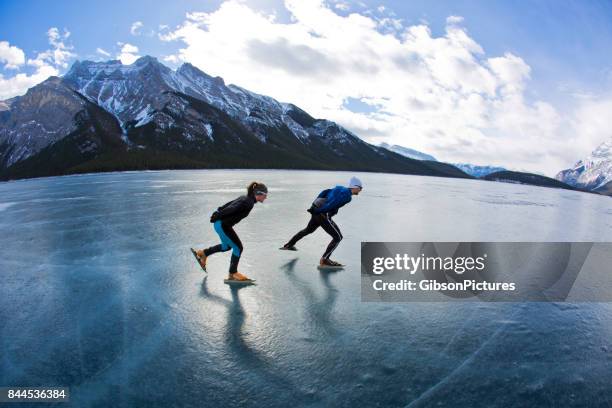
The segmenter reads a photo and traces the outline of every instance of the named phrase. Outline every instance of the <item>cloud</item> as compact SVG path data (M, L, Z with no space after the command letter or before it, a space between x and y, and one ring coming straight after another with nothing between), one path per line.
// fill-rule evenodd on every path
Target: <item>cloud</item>
M33 58L27 59L27 65L34 70L31 74L21 72L13 76L7 77L0 75L0 100L8 99L15 96L24 94L28 89L52 76L59 75L61 69L67 68L69 60L77 56L72 52L73 47L66 42L70 36L70 32L65 30L61 33L57 27L51 27L47 32L48 41L51 48L39 53ZM13 63L20 62L20 65L24 65L25 59L25 53L22 59L20 55Z
M28 65L39 67L50 65L57 67L66 68L68 67L68 61L76 56L76 54L72 52L73 47L69 45L66 45L65 40L67 40L71 33L65 29L63 33L60 33L58 28L52 26L47 33L49 44L53 47L39 54L33 59L28 59Z
M122 47L119 53L116 58L121 60L122 64L129 65L136 61L140 56L137 54L139 50L138 47L128 43L123 43L119 42L118 45Z
M110 53L105 50L101 48L97 48L96 51L99 54L105 57L110 57L111 55Z
M131 25L130 32L132 35L137 36L141 34L140 30L142 29L143 25L144 24L140 21L136 21Z
M336 69L339 65L335 60L311 47L301 44L292 44L285 38L278 38L270 42L265 42L258 39L254 39L246 43L246 52L248 56L262 65L266 65L272 68L281 69L292 75L312 77L317 75L317 73L323 73L329 75L335 75L339 73Z
M8 41L0 41L0 63L3 63L5 69L17 69L25 63L25 55L23 51L19 48L15 46L11 46Z
M580 99L580 103L572 114L569 119L568 133L569 137L565 140L566 146L572 146L572 149L559 149L558 154L562 155L565 159L565 168L570 166L580 159L584 158L605 140L612 138L612 118L609 116L612 111L612 94L602 94L595 98Z
M482 47L461 25L463 18L449 15L444 34L434 35L426 23L404 26L401 21L381 23L383 19L394 18L391 10L383 9L380 15L353 12L341 16L334 11L339 1L328 6L322 1L286 0L285 5L291 17L289 22L277 21L275 15L263 13L240 1L226 1L214 12L190 12L182 24L159 35L163 41L179 41L182 45L176 53L165 58L173 63L190 62L210 74L280 100L297 104L315 116L335 120L370 142L386 141L418 149L450 162L472 162L556 173L567 161L571 124L551 103L543 100L531 100L526 96L532 71L526 61L516 54L487 55ZM346 103L351 97L374 107L357 112L351 111Z
M449 25L454 25L462 23L464 20L465 19L461 16L457 16L451 15L446 18L446 23Z
M347 11L350 9L350 5L346 2L342 1L340 1L334 4L334 8L335 8L342 11Z

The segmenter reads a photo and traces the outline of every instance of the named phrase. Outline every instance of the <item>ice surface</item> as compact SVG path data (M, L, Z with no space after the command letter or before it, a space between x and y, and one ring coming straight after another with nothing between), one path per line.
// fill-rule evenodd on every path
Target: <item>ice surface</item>
M336 218L345 238L333 257L348 266L339 272L319 272L315 265L329 238L322 230L298 243L299 252L278 251L278 247L309 220L305 209L321 189L349 181L350 172L220 171L129 172L37 179L0 184L0 274L0 385L70 386L72 401L64 406L230 407L375 406L406 407L599 406L612 398L608 377L612 369L612 306L606 304L360 303L360 241L472 241L608 241L612 239L611 198L582 193L483 181L361 173L365 191L342 209ZM267 183L270 197L236 227L245 247L240 270L257 280L257 286L233 288L223 284L229 261L228 253L210 257L207 277L195 262L189 248L218 243L208 218L216 207L236 197L252 179Z

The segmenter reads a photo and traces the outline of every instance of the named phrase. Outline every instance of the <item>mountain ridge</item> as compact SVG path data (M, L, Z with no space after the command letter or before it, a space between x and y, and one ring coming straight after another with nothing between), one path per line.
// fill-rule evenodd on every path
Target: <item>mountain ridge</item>
M268 96L260 95L235 85L226 85L222 78L209 75L190 64L184 64L174 71L148 55L127 66L116 60L98 62L77 60L63 77L53 77L29 89L26 95L3 101L0 113L0 179L9 179L90 171L175 168L286 168L369 171L465 178L471 177L454 167L433 162L421 163L369 144L341 126L329 120L315 118L294 104L279 102Z

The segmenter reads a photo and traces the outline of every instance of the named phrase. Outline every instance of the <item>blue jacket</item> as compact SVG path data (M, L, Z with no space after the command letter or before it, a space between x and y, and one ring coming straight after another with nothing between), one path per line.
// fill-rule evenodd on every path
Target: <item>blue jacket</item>
M313 214L330 213L337 214L338 209L351 201L352 197L351 189L343 186L337 186L332 189L328 189L321 192L315 201L322 198L325 198L324 204L322 206L313 208Z

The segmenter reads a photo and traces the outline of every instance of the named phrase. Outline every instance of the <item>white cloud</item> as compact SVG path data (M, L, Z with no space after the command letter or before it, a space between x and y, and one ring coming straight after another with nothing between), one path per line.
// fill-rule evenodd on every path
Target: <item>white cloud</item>
M25 55L23 51L19 48L15 46L11 46L8 41L0 41L0 63L5 64L5 69L17 69L25 63Z
M132 35L136 36L140 35L140 31L143 26L143 23L140 21L136 21L131 25L130 32Z
M71 33L65 29L62 34L56 27L51 27L47 33L48 40L51 48L37 54L36 57L28 59L26 64L34 68L33 74L19 73L10 77L0 76L0 100L2 100L23 94L31 87L45 80L50 76L59 75L60 71L68 67L68 61L77 55L72 52L73 47L65 43ZM25 61L25 53L23 58Z
M572 114L569 119L568 133L569 137L565 141L567 145L573 147L570 149L562 150L558 153L565 157L565 164L564 168L574 164L578 159L582 159L589 154L600 144L605 140L612 138L612 119L610 115L612 111L612 95L600 95L596 98L579 98L580 102L577 108Z
M451 15L453 16L448 16L446 19L446 23L450 25L463 23L464 19L462 16L457 16Z
M105 57L110 57L111 55L110 53L103 49L98 47L96 50L97 53Z
M515 54L487 55L481 46L460 24L464 20L458 16L448 16L445 34L436 37L425 23L404 27L399 20L394 30L388 32L375 17L354 12L344 16L334 13L334 7L319 1L286 0L285 4L291 15L290 23L277 21L274 16L259 12L240 1L227 1L211 13L189 12L184 23L160 36L163 41L180 41L183 45L177 53L165 59L176 63L188 61L210 74L280 100L297 104L314 115L337 121L370 142L385 141L404 145L433 154L444 161L499 165L555 174L567 161L568 119L547 101L529 101L525 94L529 84L531 71L527 62ZM369 112L352 112L345 105L349 97L373 105Z
M49 43L52 47L52 48L37 54L36 58L28 60L28 65L39 67L49 65L54 66L57 68L68 68L68 61L76 56L72 51L73 47L65 44L65 40L67 40L70 35L70 31L64 30L63 34L59 32L58 28L52 26L47 33Z
M343 11L348 11L350 7L351 6L347 3L342 1L339 1L333 6L337 9Z
M163 59L166 62L173 64L179 64L181 61L178 56L174 55L167 55L169 56L164 56Z
M118 45L122 47L120 52L116 58L121 60L122 64L129 65L136 61L140 56L137 54L139 50L138 47L128 43L123 43L119 42Z

